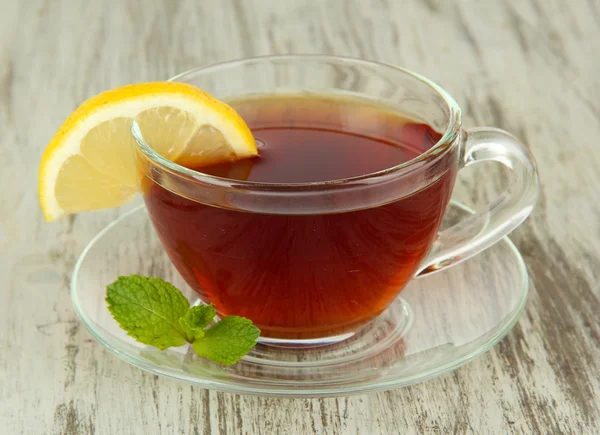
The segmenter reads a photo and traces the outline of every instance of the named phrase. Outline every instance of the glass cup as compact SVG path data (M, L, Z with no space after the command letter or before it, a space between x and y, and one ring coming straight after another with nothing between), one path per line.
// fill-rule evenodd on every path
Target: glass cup
M227 102L245 98L287 94L347 96L386 106L439 132L442 138L432 147L408 162L381 171L343 180L287 184L238 181L204 174L174 163L156 153L134 124L136 165L141 174L144 199L155 228L173 264L204 303L213 303L219 315L241 315L249 318L262 330L260 342L287 345L310 345L332 343L350 337L384 311L412 278L455 265L496 243L522 223L532 211L539 191L535 162L526 148L507 132L494 128L462 129L459 105L444 90L424 77L400 68L363 60L320 55L285 55L243 59L195 69L177 76L171 80L190 83ZM496 161L510 170L508 189L483 209L453 226L438 233L459 169L484 161Z

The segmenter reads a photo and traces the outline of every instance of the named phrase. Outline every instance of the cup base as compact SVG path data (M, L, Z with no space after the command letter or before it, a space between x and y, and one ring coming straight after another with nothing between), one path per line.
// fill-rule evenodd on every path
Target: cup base
M394 340L400 338L407 332L411 325L413 320L413 315L409 305L405 300L399 297L395 299L389 307L382 313L374 319L361 326L355 331L329 336L305 339L301 339L266 337L262 336L257 339L257 342L266 346L290 349L303 349L320 347L332 345L343 342L348 341L345 345L350 345L355 339L359 341L365 340L372 343L387 342L390 338ZM195 298L191 305L194 306L207 303L199 298Z
M377 317L361 327L356 331L326 337L306 339L296 339L265 337L260 337L257 341L261 344L272 347L278 347L291 349L296 348L310 348L334 345L345 341L344 346L353 346L353 343L367 343L380 345L388 343L391 340L396 340L403 336L409 329L413 319L412 311L408 303L401 298L397 298L393 302L386 310Z
M323 338L305 339L283 339L268 337L259 337L257 341L262 344L276 347L291 348L304 348L324 346L337 343L346 340L355 335L355 332L351 332L347 333Z

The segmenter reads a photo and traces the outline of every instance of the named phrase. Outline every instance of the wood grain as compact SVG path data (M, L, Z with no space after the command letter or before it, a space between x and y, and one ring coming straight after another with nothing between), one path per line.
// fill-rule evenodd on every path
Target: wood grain
M0 22L0 187L0 330L0 424L5 434L239 434L539 433L600 434L600 285L600 186L600 78L600 2L592 0L418 1L365 0L329 1L226 0L219 2L133 0L97 2L30 0L19 2L3 1ZM143 373L110 355L81 327L72 310L67 285L75 259L92 236L123 211L119 209L84 215L50 225L44 223L36 198L38 160L46 143L63 120L84 99L100 91L126 83L166 78L194 66L250 55L302 52L329 53L362 57L401 65L430 77L447 89L463 107L466 126L493 125L512 131L529 145L538 161L542 185L541 197L534 215L512 235L528 265L533 283L526 312L508 337L486 355L451 374L407 388L382 393L341 398L289 400L232 395L194 388ZM497 172L486 166L462 174L456 197L472 204L485 202L502 188L501 178L484 189L476 178L489 179Z

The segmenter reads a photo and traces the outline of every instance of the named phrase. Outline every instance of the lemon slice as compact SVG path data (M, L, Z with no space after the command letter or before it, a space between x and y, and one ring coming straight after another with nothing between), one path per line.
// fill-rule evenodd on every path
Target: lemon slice
M185 165L207 165L232 161L257 155L256 145L250 130L239 115L232 108L191 85L175 82L156 82L129 85L102 93L86 101L61 126L45 150L41 162L39 176L39 198L45 218L52 221L72 213L116 207L130 201L139 191L138 177L136 173L131 128L135 119L146 142L162 156Z

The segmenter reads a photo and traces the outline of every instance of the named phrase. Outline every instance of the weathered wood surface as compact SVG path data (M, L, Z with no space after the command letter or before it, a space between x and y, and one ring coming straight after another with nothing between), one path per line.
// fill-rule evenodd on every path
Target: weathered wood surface
M551 433L600 434L600 287L597 282L600 268L600 143L600 2L594 0L460 1L424 0L272 1L268 0L184 1L116 1L96 2L29 0L20 2L3 0L0 17L0 272L0 432L4 434L152 434L157 433L242 434ZM115 358L94 341L74 316L67 286L74 262L90 238L122 211L114 210L85 215L51 225L44 223L36 198L37 166L43 147L64 118L84 99L104 89L131 82L166 78L191 67L249 55L303 52L333 53L368 58L404 66L434 79L452 93L464 110L466 126L493 124L517 134L528 144L538 159L543 188L535 214L512 236L525 257L533 282L526 312L512 332L489 353L453 373L407 388L371 395L313 400L283 400L216 393L148 375ZM479 168L462 175L457 198L476 204L487 199L499 185L482 192L474 178L490 174Z

